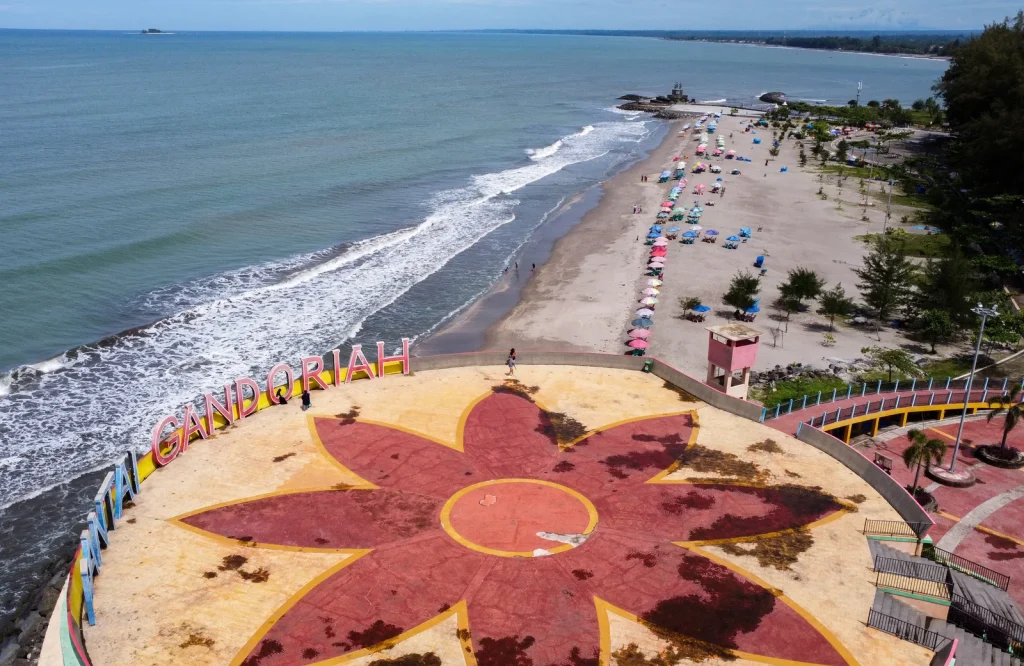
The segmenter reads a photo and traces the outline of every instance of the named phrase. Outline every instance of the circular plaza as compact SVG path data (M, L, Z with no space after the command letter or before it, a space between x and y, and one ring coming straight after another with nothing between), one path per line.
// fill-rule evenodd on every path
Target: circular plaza
M197 664L244 666L359 664L518 666L757 663L848 665L929 663L931 651L864 626L876 593L871 552L862 530L866 520L899 521L901 517L866 481L835 459L787 434L705 403L661 378L636 370L556 365L521 365L512 379L497 365L417 371L313 392L308 412L295 401L265 409L192 446L148 478L120 520L93 581L95 624L83 623L82 639L95 666Z

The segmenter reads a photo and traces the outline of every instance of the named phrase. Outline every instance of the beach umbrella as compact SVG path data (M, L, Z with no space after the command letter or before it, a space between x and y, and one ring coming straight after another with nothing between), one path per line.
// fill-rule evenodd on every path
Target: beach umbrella
M651 231L646 237L650 239L657 238L661 235L660 234L659 232Z
M656 296L660 294L659 290L651 287L647 287L649 288L644 289L642 293L648 296Z
M665 246L660 247L655 249L655 251L651 253L650 258L653 259L659 259L664 260L667 256Z
M699 231L703 228L699 225L693 225L692 227L691 225L691 230L697 232L695 231Z
M649 268L664 268L663 259L657 259L651 261L648 265Z
M743 311L746 313L749 314L755 314L759 312L760 312L760 310L759 306L755 304L755 305Z
M663 211L658 213L656 217L660 219L668 218L669 216L669 212L668 212Z
M668 229L668 231L671 233L675 233L681 231L680 227L674 226Z
M740 238L734 235L730 235L726 240L732 242L736 242L740 241Z
M631 330L628 334L630 338L645 339L651 335L651 331L647 329L638 328Z
M662 247L667 245L668 244L668 240L663 237L660 237L654 241L654 246L657 247Z
M671 208L672 207L674 202L670 201L671 200L667 200L663 202L662 202L661 206L663 207L667 207Z
M719 235L719 231L712 229L710 229L705 232L706 235L711 236L715 236Z
M632 339L628 344L628 346L633 348L640 349L644 349L650 346L647 341L638 339Z
M695 307L693 309L694 312L704 313L710 311L710 307L702 304Z
M635 314L639 317L650 317L654 313L653 310L644 307L637 309Z
M653 297L646 297L638 301L645 305L654 305L658 303L658 299Z
M663 282L661 280L654 278L647 280L647 285L655 287L662 286Z
M696 238L698 234L692 231L688 231L684 233L683 232L683 237L690 238Z
M652 326L654 322L650 319L646 317L642 317L632 321L631 324L632 326L646 328Z

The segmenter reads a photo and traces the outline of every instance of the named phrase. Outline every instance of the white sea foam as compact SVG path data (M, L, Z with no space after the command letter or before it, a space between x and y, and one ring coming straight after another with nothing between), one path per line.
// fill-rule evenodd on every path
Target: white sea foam
M401 230L364 240L340 251L336 249L251 267L153 293L150 304L166 311L171 303L175 314L132 333L0 375L0 440L5 444L5 464L0 466L0 509L39 490L105 464L129 447L147 448L150 429L159 416L175 412L198 395L242 376L262 377L271 365L283 361L295 365L302 355L317 354L356 335L367 320L491 232L515 219L518 200L510 195L569 166L598 158L624 142L640 142L648 133L647 124L621 121L595 124L560 139L560 148L518 167L472 177L466 186L437 193L426 204L428 214Z
M527 153L532 160L539 160L553 155L562 145L561 138L553 143L546 147L538 149L527 149Z
M707 100L703 100L696 103L699 104L703 104L707 105L714 104L723 104L727 102L727 98L720 98L722 99Z

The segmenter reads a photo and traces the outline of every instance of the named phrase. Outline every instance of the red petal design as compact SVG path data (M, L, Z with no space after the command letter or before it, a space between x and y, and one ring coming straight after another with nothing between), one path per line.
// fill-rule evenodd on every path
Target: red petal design
M587 583L595 595L657 627L724 647L775 658L819 664L842 666L847 663L826 638L795 611L768 591L706 558L667 544L638 541L604 533L593 537L585 546L563 554L564 566L592 574Z
M323 418L315 418L315 425L317 433L327 452L355 474L376 485L446 499L461 487L490 478L477 472L468 457L449 447L404 431L380 425Z
M271 496L224 506L182 518L180 522L226 537L243 541L298 547L359 549L370 548L412 537L426 530L439 528L442 501L436 498L381 489L377 490L318 491Z
M655 483L645 485L605 496L594 501L599 514L601 529L630 533L667 541L710 540L747 537L801 527L844 508L832 496L814 489L797 486L755 487L720 485Z
M381 549L366 555L328 578L289 608L252 649L242 666L293 666L324 660L373 646L411 630L434 617L462 599L467 585L487 558L438 535L404 542L401 547Z
M520 666L524 664L548 665L597 666L600 648L600 634L594 599L587 589L561 565L559 556L536 558L492 558L494 563L479 586L468 594L469 625L478 666Z
M558 447L553 426L545 412L528 400L518 395L509 393L495 393L480 401L468 416L464 431L464 451L477 467L489 470L491 478L510 478L537 477L557 461Z
M638 484L646 482L678 461L686 450L693 431L693 418L688 413L633 421L592 434L564 452L545 478L564 483L586 494L592 499L606 495L616 488L631 492Z

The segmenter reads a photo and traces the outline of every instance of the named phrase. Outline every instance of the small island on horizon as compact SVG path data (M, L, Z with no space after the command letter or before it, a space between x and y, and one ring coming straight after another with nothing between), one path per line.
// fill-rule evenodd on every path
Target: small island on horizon
M141 31L141 34L146 35L167 34L171 33L166 33L158 29L154 29L145 29Z

